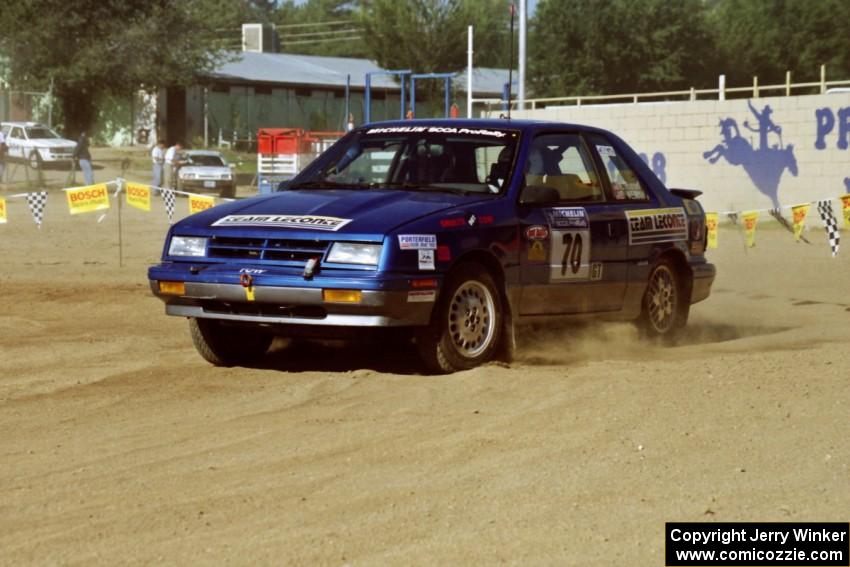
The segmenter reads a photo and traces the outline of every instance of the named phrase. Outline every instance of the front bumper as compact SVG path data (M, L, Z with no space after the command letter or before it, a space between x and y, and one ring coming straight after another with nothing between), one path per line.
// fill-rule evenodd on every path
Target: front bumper
M417 278L393 277L381 280L373 276L360 279L355 277L340 278L317 276L309 281L293 274L266 272L256 277L250 291L239 283L240 272L232 267L214 267L196 274L178 264L162 264L149 270L151 291L165 303L167 315L214 319L235 322L269 325L296 325L338 327L396 327L428 325L438 293L435 289L432 295L410 288L410 281ZM323 300L323 289L354 289L362 291L359 303L336 303ZM159 281L185 281L185 293L180 296L160 293Z
M215 190L228 189L234 187L234 181L232 180L186 179L182 178L179 180L182 188L186 190Z

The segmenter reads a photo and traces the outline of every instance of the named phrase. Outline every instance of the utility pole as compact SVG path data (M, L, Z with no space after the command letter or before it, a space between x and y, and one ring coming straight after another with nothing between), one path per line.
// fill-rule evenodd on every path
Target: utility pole
M525 102L526 63L527 25L527 0L519 0L519 55L518 66L519 72L517 100L517 106L519 110L523 110Z
M473 97L473 80L472 76L473 72L473 25L468 25L468 35L467 80L467 117L472 119L473 105L472 101Z

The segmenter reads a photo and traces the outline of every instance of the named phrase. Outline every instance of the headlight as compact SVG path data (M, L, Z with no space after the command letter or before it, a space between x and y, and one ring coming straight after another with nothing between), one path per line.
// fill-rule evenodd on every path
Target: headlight
M178 176L182 179L189 180L191 180L195 178L195 175L191 173L182 173Z
M225 174L220 174L220 179L225 180L230 180L231 178L231 174L229 173L223 173Z
M170 243L169 252L169 256L185 256L200 257L205 256L206 247L208 238L202 237L193 237L173 236Z
M326 262L334 263L372 265L377 266L381 251L382 244L371 244L340 242L335 242L332 246Z

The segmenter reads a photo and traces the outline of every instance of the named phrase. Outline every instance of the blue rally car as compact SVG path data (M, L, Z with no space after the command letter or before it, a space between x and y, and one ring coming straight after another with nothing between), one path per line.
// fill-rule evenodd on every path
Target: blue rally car
M667 189L624 141L608 131L577 125L513 120L415 120L368 124L349 133L275 194L227 203L191 216L174 225L167 235L162 262L149 269L150 288L165 302L167 314L189 318L191 336L200 355L215 365L249 364L263 356L275 335L324 337L361 336L369 329L388 328L394 337L409 333L430 372L453 372L512 355L517 323L575 316L636 320L647 335L673 340L686 324L690 305L708 297L716 270L704 257L706 242L705 215L694 190Z

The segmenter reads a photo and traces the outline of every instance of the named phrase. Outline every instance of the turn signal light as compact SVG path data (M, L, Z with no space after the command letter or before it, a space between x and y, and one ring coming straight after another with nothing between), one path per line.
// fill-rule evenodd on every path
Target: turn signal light
M177 295L185 295L185 283L176 281L159 281L159 289L160 293L166 294Z
M362 298L362 292L358 290L327 289L323 289L323 299L325 302L340 303L360 303Z

